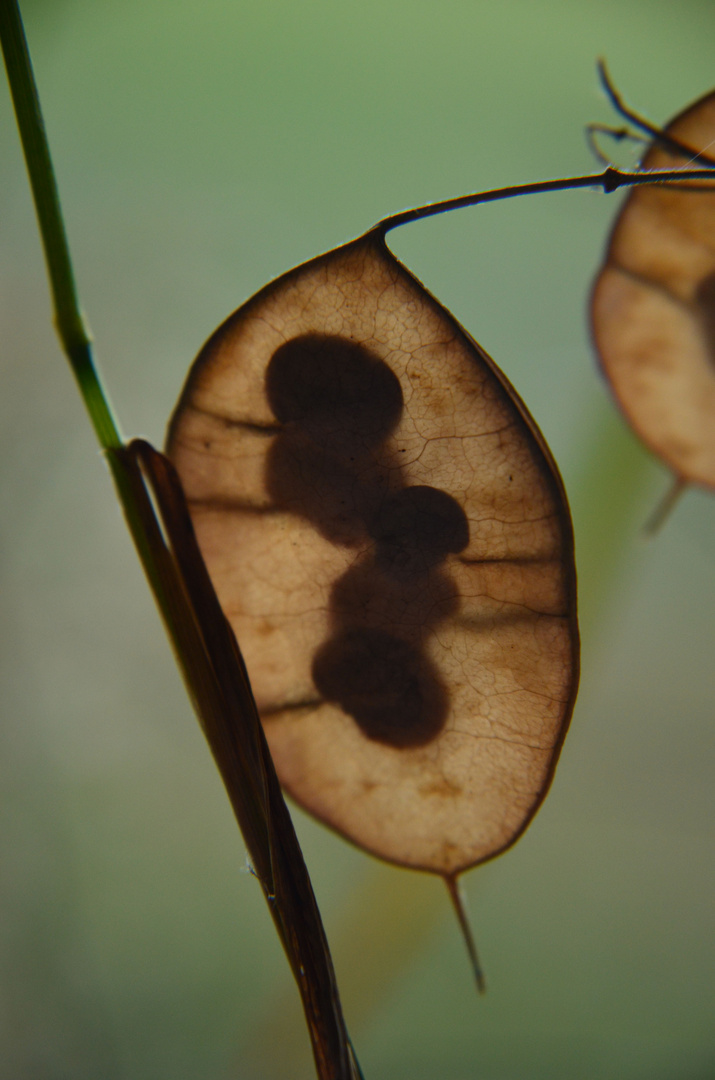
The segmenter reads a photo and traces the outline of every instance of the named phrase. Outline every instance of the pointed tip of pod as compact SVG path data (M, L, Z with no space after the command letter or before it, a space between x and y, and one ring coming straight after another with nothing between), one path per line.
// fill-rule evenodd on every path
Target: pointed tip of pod
M457 875L445 875L444 880L457 917L472 969L478 993L483 996L486 992L486 981L479 957L466 906L466 897L464 889Z

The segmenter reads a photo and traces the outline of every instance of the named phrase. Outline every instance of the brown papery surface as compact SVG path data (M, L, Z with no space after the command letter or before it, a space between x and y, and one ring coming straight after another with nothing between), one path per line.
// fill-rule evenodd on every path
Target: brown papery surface
M715 176L712 193L704 189L704 181L673 187L661 185L635 188L626 200L612 234L604 266L596 282L592 304L593 331L603 370L627 419L642 439L683 481L715 487ZM715 164L715 93L708 94L681 114L664 130L695 152L705 152ZM688 166L688 158L654 145L641 163L647 168L670 169Z
M171 424L167 449L183 480L200 546L223 608L238 636L281 783L298 803L355 843L389 861L450 875L499 853L522 832L547 791L572 709L578 666L572 529L561 481L537 427L493 362L391 254L378 230L297 268L266 287L231 316L211 337L196 361Z

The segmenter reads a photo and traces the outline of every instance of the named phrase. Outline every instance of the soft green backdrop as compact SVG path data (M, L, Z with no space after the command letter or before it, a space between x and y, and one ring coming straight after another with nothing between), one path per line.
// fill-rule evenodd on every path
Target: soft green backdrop
M526 399L560 462L574 511L583 599L584 669L581 695L551 796L516 849L467 877L470 904L490 988L479 1001L441 882L377 864L297 813L298 826L334 950L346 1012L368 1080L702 1080L715 1076L715 662L715 505L705 493L689 492L655 541L643 541L641 527L669 481L621 428L595 372L586 324L586 298L617 198L584 192L530 198L415 225L394 236L394 249L493 355ZM477 189L591 171L583 124L610 118L595 77L594 58L604 55L627 98L660 121L712 87L715 5L694 0L409 0L28 0L23 4L82 293L106 379L125 429L159 442L188 366L203 339L238 303L279 272L359 233L388 211ZM217 776L188 706L52 328L42 262L8 97L0 88L0 485L2 508L0 712L0 1080L300 1080L311 1075L308 1047L288 973Z

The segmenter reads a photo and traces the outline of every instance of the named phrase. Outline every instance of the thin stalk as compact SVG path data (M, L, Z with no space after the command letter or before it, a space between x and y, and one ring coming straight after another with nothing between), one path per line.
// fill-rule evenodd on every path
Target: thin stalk
M52 161L22 21L16 0L0 0L0 38L39 225L53 300L56 328L76 379L100 445L107 450L121 447L122 439L93 362L91 340L80 309Z
M607 193L626 187L662 184L681 184L685 181L708 180L715 183L715 172L714 168L624 172L609 166L603 173L517 185L470 194L429 204L394 214L381 220L374 228L383 235L397 227L456 209L528 195L587 188L600 188ZM705 190L715 190L713 183L704 185ZM688 190L699 191L699 187L688 184Z
M599 79L605 93L614 109L620 115L649 136L651 140L673 154L685 157L691 162L703 162L715 164L715 160L703 152L695 150L675 138L667 132L652 124L642 116L626 105L610 77L605 61L599 59L598 64Z
M466 908L466 899L461 882L456 875L446 875L444 879L450 899L454 908L468 953L476 983L477 989L480 994L486 993L486 983Z

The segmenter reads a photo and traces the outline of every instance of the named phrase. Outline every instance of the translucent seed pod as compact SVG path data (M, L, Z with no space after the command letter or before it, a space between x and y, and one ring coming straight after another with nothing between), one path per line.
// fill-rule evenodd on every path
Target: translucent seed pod
M572 529L562 483L542 435L505 377L455 320L391 254L379 229L284 274L237 310L207 341L192 369L170 426L167 450L182 479L200 546L221 603L241 645L281 784L302 807L358 845L388 861L441 874L454 885L456 874L503 851L522 833L548 790L575 698L578 662Z
M715 174L711 186L707 180L683 181L682 185L655 185L634 188L628 196L613 229L603 267L597 279L592 297L592 327L603 371L626 418L645 444L671 468L679 482L715 487ZM715 164L715 91L687 108L664 129L664 138L654 142L641 163L645 169L670 169Z

